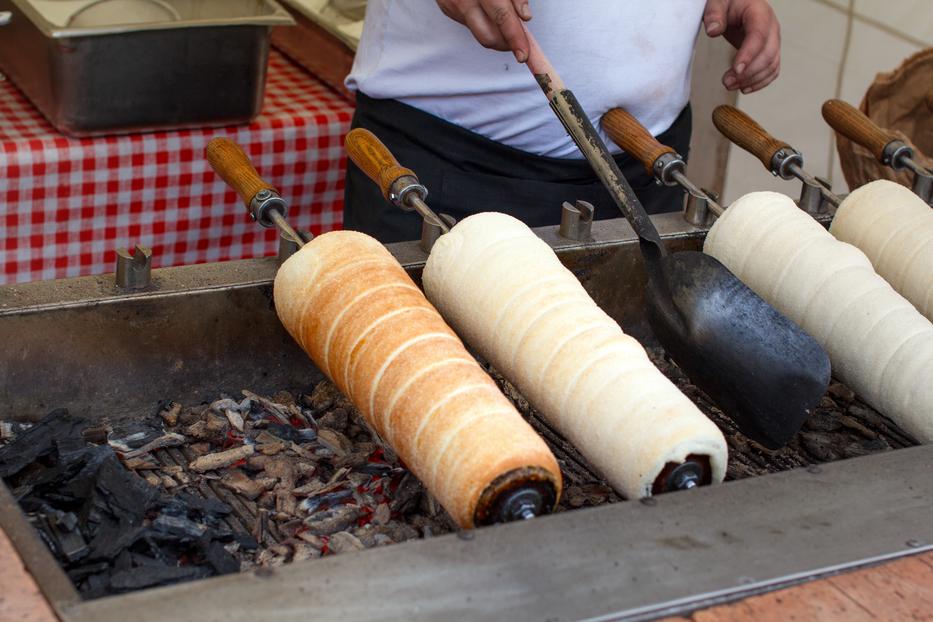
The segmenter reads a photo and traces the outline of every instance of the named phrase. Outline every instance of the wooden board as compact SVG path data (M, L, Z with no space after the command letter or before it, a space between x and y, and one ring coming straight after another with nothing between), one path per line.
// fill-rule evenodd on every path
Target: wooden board
M749 598L733 603L694 612L688 617L669 618L661 622L736 622L750 620L761 622L782 622L788 620L818 620L825 622L902 621L933 621L933 552L902 559L885 564L815 581Z
M32 576L26 571L18 554L6 534L0 529L0 620L7 622L55 622L57 618L41 593Z

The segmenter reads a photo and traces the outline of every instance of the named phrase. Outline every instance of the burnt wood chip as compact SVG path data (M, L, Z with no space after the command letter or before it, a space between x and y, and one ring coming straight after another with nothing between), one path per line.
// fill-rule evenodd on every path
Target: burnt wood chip
M406 473L398 487L394 497L390 504L390 509L392 513L396 513L404 516L409 514L420 506L423 492L423 486L412 474Z
M216 541L207 541L203 543L202 551L205 561L213 569L214 574L221 575L239 572L240 568L240 564L226 549L223 544Z
M350 505L346 505L337 508L320 511L306 519L304 523L310 533L314 535L330 535L347 529L361 516L361 512L358 507Z
M317 438L317 432L312 428L304 428L300 429L289 425L277 424L269 424L267 428L269 432L283 441L299 444L305 443L313 441Z

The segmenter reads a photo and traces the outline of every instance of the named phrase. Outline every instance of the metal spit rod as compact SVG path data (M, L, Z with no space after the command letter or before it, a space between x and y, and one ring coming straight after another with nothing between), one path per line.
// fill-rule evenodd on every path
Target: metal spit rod
M785 142L770 135L763 127L742 111L730 105L720 105L713 112L714 125L731 141L759 159L772 174L788 180L794 178L800 180L803 184L800 202L800 207L813 215L819 213L823 200L836 208L840 205L841 199L825 184L808 173L803 167L803 155Z
M211 140L206 149L207 160L220 177L239 194L252 218L264 228L276 227L284 236L294 242L299 249L309 240L298 234L287 220L288 205L275 188L263 180L242 148L230 139L219 137Z
M378 186L386 200L404 211L415 211L421 216L423 223L421 241L421 249L429 254L433 245L441 235L448 233L455 221L447 215L440 216L431 209L426 202L428 191L426 187L420 183L415 172L402 166L388 148L371 131L361 128L355 128L348 133L345 140L345 145L348 155L352 162Z
M908 169L914 174L913 191L925 201L933 205L933 173L916 162L913 151L906 143L878 125L862 112L843 100L831 99L822 104L822 114L826 122L837 132L869 150L879 162L896 170Z
M298 248L304 247L305 242L302 238L287 221L284 215L277 209L270 209L269 216L278 230L297 244Z
M801 154L792 149L793 153L789 156L789 160L786 167L790 174L798 179L807 186L812 187L819 188L821 197L837 209L841 203L841 198L829 188L816 178L807 172L802 166L803 159ZM793 157L799 155L799 159Z
M712 212L715 218L720 217L725 210L710 194L696 186L682 171L674 169L671 173L671 177L682 187L693 196L698 198L702 198L706 203L707 208Z
M708 210L718 218L723 213L724 209L711 194L695 185L685 174L686 164L682 156L672 148L661 143L632 115L620 107L607 112L600 123L612 140L633 157L642 163L648 172L661 184L669 186L679 185L697 201L692 211L689 207L684 217L691 223L697 225L705 224Z
M420 183L415 172L402 166L388 148L371 131L361 128L355 128L348 133L345 140L345 146L349 157L380 189L386 200L405 211L416 211L426 222L439 228L443 234L449 232L449 228L445 220L439 217L426 203L428 192L426 187Z
M427 194L427 189L419 183L416 177L410 181L406 181L404 177L398 181L407 184L400 188L399 198L396 205L402 209L408 211L414 210L421 216L423 220L440 228L442 233L449 233L449 228L445 221L441 218L429 207L425 201Z

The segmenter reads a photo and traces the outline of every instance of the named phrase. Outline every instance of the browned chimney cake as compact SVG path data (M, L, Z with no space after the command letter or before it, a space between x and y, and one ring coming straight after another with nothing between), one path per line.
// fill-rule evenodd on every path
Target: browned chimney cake
M527 481L550 488L555 499L561 490L561 473L551 452L489 378L390 253L376 240L358 232L336 231L315 238L282 265L275 280L274 295L277 313L288 331L315 362L355 404L374 431L383 437L463 528L489 521L490 507L499 493Z

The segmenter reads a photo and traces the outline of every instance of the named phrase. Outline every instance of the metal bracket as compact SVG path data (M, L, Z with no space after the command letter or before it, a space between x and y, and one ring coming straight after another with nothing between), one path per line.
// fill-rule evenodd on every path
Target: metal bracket
M562 206L561 222L558 231L559 235L565 238L578 241L592 241L592 225L595 209L592 204L578 199L573 205L568 202L564 202Z
M420 244L420 248L426 253L430 254L434 244L440 237L444 233L438 223L430 222L426 219L422 219L422 230ZM444 221L448 228L452 228L457 222L451 215L441 213L437 216Z
M151 282L151 261L152 253L151 249L136 244L132 251L125 248L118 249L115 279L117 287L128 290L136 290L148 287Z
M708 225L710 217L709 201L718 202L719 198L717 194L711 191L705 189L701 189L701 194L696 194L687 190L684 197L684 219L689 223L697 227L704 227Z
M292 255L299 250L299 246L291 237L280 232L277 258L279 266ZM313 237L308 231L296 231L305 243L312 241Z
M915 171L912 189L917 195L933 207L933 173L919 171Z
M791 165L796 164L799 168L803 169L803 157L801 153L790 147L782 147L772 156L771 167L771 171L773 175L778 176L786 180L790 180L795 176L790 169Z
M799 208L809 214L814 215L818 214L822 212L823 196L823 187L818 183L813 183L806 181L802 181L800 198L798 202Z
M268 213L272 210L278 211L283 218L287 218L288 210L288 205L278 193L267 189L258 191L251 201L249 209L253 219L265 228L270 228L276 225Z

